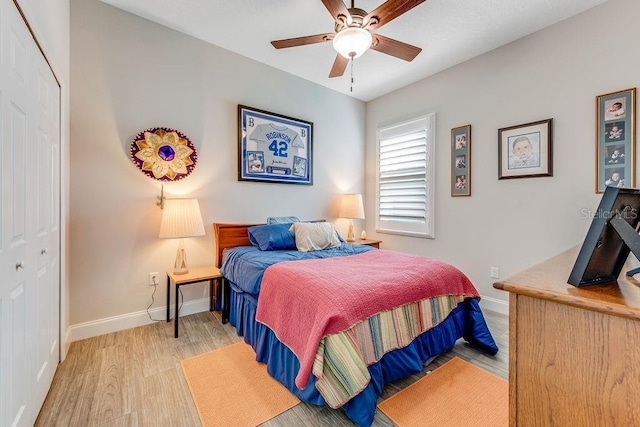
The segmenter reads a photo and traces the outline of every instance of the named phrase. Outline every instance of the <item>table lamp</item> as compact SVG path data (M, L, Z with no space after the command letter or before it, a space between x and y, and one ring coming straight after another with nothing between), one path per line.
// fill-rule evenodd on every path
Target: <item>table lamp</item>
M184 274L188 273L186 254L184 246L183 238L190 237L204 236L205 232L198 201L197 199L168 199L164 201L164 206L161 225L159 234L159 238L180 238L173 273L176 274Z
M353 219L365 219L362 197L362 194L345 194L342 196L340 209L338 217L350 219L348 234L346 240L349 242L355 242L355 237L353 229Z

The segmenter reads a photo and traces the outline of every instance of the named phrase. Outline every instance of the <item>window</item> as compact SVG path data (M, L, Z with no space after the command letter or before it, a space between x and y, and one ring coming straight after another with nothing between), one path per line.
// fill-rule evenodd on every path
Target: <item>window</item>
M378 129L378 151L376 232L405 235L427 238L434 238L434 210L433 206L434 194L434 168L433 163L434 153L435 113L415 119Z

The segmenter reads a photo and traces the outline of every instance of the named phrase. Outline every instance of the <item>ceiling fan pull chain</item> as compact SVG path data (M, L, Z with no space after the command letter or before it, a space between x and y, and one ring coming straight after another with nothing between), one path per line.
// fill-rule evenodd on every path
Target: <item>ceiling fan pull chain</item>
M350 88L350 92L353 92L353 85L354 81L353 74L353 65L354 59L352 55L351 60L351 69L350 84L351 82Z

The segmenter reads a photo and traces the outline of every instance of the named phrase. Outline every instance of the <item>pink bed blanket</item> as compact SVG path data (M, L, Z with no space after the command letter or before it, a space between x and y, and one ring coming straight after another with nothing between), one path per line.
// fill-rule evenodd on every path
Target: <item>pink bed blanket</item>
M270 328L282 343L292 350L300 362L300 369L295 381L297 388L305 388L311 374L317 349L323 337L346 330L356 324L378 313L427 298L448 295L463 295L467 297L480 297L472 282L460 271L451 265L434 259L386 250L374 250L356 255L324 259L302 260L281 262L268 267L263 276L257 309L256 320Z

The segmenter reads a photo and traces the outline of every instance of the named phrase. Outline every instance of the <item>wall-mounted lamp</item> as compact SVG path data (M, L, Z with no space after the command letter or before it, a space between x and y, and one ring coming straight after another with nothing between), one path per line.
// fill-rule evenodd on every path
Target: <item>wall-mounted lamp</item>
M355 242L355 237L353 229L353 219L365 219L363 203L361 194L344 194L341 199L341 204L339 214L338 216L342 218L346 218L350 219L348 234L346 240L349 242Z
M205 232L198 201L197 199L168 199L164 201L164 206L161 225L159 234L159 238L180 238L174 268L174 274L184 274L188 273L186 254L184 246L183 238L204 236Z

